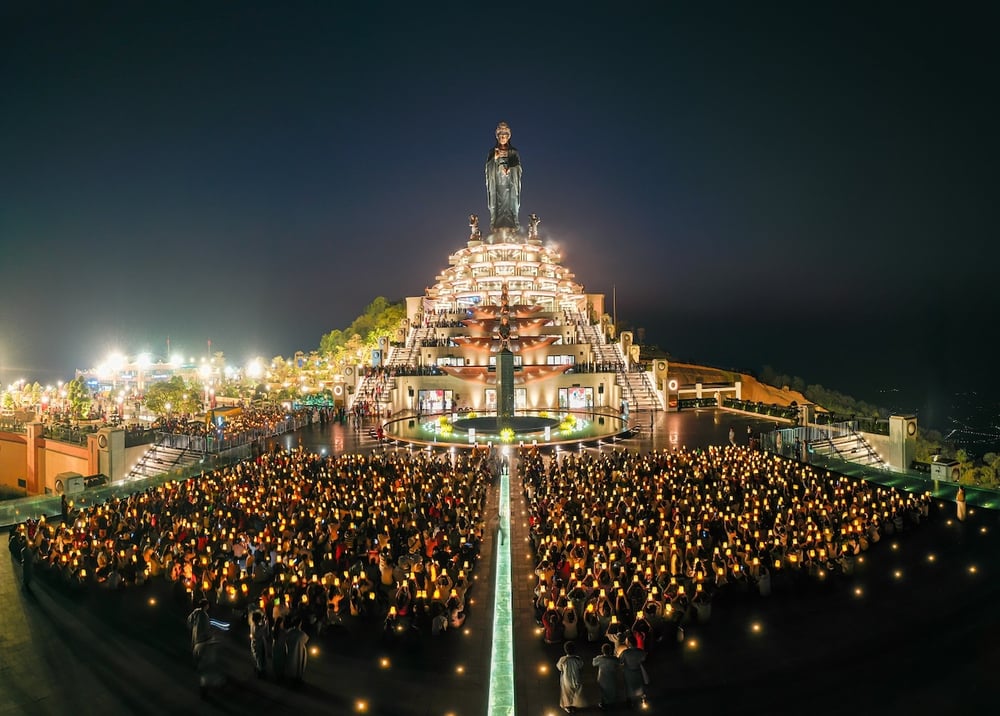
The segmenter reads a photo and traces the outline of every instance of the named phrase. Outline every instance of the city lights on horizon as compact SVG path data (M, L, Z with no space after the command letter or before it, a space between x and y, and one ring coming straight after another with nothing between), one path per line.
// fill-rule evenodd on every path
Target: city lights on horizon
M175 370L192 368L203 365L215 365L219 359L217 352L213 351L210 355L198 355L174 349L164 356L159 356L145 348L132 354L120 348L113 347L89 367L76 369L57 381L60 389L68 382L77 376L94 375L100 380L111 380L123 373L136 374L160 370ZM241 362L234 362L224 357L217 367L227 378L234 379L243 375L255 379L263 377L273 362L260 355L251 355ZM21 375L6 384L6 391L16 391L39 381ZM51 385L46 385L45 389L51 392ZM51 384L51 378L47 382Z

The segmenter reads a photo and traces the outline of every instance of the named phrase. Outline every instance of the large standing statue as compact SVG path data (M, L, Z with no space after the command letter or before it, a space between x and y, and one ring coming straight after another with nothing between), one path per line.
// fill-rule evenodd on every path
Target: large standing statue
M521 177L522 169L517 150L509 142L511 134L509 126L506 122L500 122L496 130L496 144L487 157L485 168L485 174L490 214L490 226L491 232L501 229L519 230L518 217L520 201Z

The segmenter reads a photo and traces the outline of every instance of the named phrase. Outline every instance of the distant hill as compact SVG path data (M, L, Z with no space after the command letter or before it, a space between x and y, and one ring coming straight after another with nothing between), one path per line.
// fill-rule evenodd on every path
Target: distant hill
M669 377L676 378L681 385L720 383L728 383L738 380L742 383L742 399L746 401L759 402L773 405L788 406L794 401L798 406L811 403L802 393L788 389L782 389L762 383L751 375L712 367L669 361L668 366ZM821 406L816 407L822 411Z

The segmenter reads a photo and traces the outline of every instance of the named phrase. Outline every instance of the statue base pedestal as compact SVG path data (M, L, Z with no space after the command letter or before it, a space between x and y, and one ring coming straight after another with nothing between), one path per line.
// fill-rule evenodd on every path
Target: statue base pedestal
M497 421L501 429L508 426L506 422L514 415L514 374L513 353L507 348L503 348L497 354L496 364L497 390Z
M495 230L489 235L487 240L489 244L516 243L522 243L523 239L518 230L510 228L502 227Z

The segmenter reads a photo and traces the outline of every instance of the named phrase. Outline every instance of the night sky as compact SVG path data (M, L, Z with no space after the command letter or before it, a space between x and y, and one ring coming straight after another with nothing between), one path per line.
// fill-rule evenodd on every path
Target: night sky
M542 238L555 242L585 289L617 295L617 318L678 359L757 372L765 365L879 404L879 389L901 388L904 406L924 409L932 394L968 387L993 374L984 344L995 331L997 259L998 63L996 5L873 3L702 4L696 10L671 3L494 4L489 12L457 4L187 2L7 2L0 15L0 380L54 381L96 364L111 350L165 356L166 345L194 356L221 349L234 362L316 348L322 333L347 326L375 296L420 295L468 236L468 214L488 217L482 167L498 121L508 121L524 167L521 218L538 213Z

